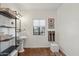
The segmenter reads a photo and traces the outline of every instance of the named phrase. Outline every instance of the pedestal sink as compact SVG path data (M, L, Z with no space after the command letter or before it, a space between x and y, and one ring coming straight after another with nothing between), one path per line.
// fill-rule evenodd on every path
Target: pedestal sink
M27 39L27 37L25 36L21 36L19 37L20 43L20 48L19 52L24 52L23 44L25 39Z

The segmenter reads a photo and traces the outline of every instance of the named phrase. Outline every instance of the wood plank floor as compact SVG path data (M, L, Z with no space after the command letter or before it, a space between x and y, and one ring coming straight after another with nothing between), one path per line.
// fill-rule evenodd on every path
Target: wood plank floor
M19 56L55 56L55 52L54 54L52 51L51 53L50 48L26 48L23 50L26 50L22 53L19 53ZM56 54L60 55L62 54L57 53Z

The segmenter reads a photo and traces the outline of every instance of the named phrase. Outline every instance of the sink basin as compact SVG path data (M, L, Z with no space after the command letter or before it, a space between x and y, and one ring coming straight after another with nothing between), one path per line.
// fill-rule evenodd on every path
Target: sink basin
M24 36L20 36L19 39L22 39L20 40L25 39L28 37Z

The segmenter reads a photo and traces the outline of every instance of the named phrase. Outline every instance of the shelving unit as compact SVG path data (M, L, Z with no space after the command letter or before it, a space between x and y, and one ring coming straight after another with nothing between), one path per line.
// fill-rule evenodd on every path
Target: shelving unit
M11 40L15 38L15 46L10 46L9 48L12 47L13 47L14 50L16 46L18 47L17 42L17 18L18 20L17 13L16 12L11 10L12 9L6 8L0 8L0 15L2 15L11 19L14 19L15 21L15 26L14 27L5 25L1 25L0 28L6 28L11 29L9 28L14 28L15 32L15 37L5 38L7 39L1 40L0 39L0 44L2 42L6 42ZM1 57L3 55L4 56L6 54L4 54L6 51L7 50L8 51L8 48L6 50L5 49L3 54L3 51L0 52ZM10 53L12 53L10 52L13 51L12 49L11 51L9 49ZM7 54L6 56L10 55L9 54L8 52Z

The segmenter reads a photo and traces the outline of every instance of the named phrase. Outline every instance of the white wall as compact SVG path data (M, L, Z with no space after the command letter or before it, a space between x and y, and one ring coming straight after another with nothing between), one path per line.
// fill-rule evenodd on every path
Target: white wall
M27 37L27 39L23 42L25 42L24 45L25 48L34 48L37 47L35 48L42 47L49 47L48 36L48 34L47 29L48 31L47 27L48 29L47 25L48 27L47 21L49 16L51 16L55 18L56 16L56 11L47 11L43 10L43 11L38 10L40 11L34 10L32 11L27 11L25 12L25 16L23 17L21 21L22 21L22 29L26 28L25 29L25 30L23 34L24 35L28 36ZM40 36L42 35L38 36L39 35L33 36L33 19L35 18L42 18L46 20L46 25L45 29L46 27L45 32L45 36Z
M59 44L61 48L64 52L66 55L74 55L72 56L78 55L79 57L79 45L78 47L79 43L79 4L64 4L58 9L57 14L56 27L57 37L58 41L59 39Z

